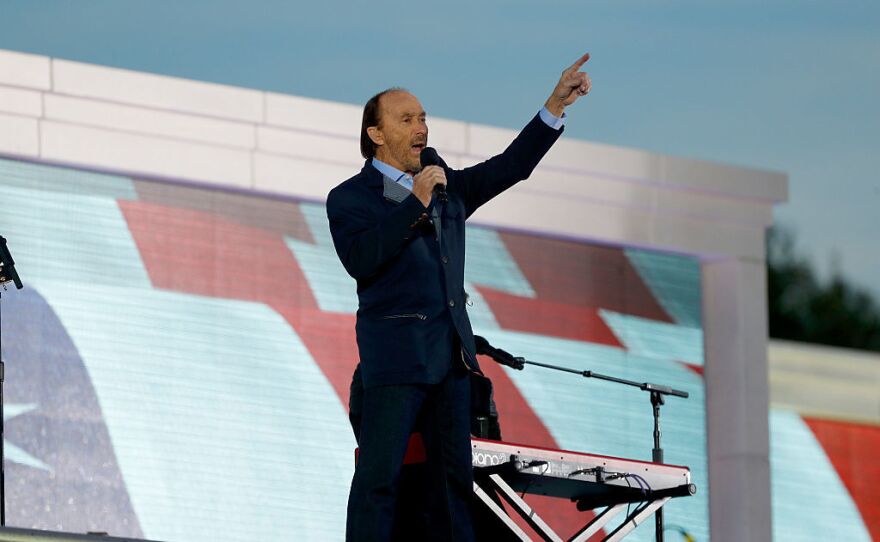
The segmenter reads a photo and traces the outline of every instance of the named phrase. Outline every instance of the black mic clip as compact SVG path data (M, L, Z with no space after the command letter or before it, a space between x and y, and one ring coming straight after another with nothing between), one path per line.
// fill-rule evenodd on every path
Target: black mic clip
M523 370L525 363L525 358L521 357L515 357L503 350L499 349L502 353L510 357L510 361L507 365L514 369L519 370Z
M493 347L483 336L476 335L474 336L477 354L487 355L498 363L512 368L518 370L524 370L525 360L523 357L516 357L502 349Z

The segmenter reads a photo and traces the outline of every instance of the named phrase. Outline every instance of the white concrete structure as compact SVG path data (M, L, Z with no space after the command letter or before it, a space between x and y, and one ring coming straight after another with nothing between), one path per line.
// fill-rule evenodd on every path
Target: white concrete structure
M634 246L697 256L702 260L710 482L711 530L715 541L762 542L771 539L768 425L767 326L764 231L772 222L772 207L788 198L785 174L734 167L563 138L535 171L534 179L479 210L474 219L483 224L623 246ZM0 156L107 171L135 176L203 183L322 201L334 185L353 174L362 164L358 149L361 107L96 66L0 50ZM475 163L503 149L516 133L510 130L443 119L430 119L431 142L453 167Z
M880 426L880 353L778 340L771 340L768 353L769 365L770 399L772 407L796 412L801 415L833 420L842 420L869 425Z

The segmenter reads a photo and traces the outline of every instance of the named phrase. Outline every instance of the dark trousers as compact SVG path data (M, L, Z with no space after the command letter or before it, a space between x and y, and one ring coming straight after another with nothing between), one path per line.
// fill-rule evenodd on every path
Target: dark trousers
M468 375L465 371L451 370L438 385L391 385L366 388L363 396L359 440L360 451L349 498L346 537L347 542L387 542L391 536L401 468L411 433L418 422L427 453L428 481L424 496L427 505L424 519L428 526L429 540L467 542L475 540L468 504L472 491L473 480L470 441L470 392Z

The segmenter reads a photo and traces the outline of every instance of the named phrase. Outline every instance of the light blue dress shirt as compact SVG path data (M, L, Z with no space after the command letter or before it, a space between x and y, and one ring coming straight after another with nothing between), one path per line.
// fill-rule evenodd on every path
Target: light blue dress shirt
M397 183L411 191L413 190L413 176L381 161L374 157L371 164L384 175L396 181ZM561 118L554 115L544 106L539 112L539 116L543 122L553 129L559 130L564 124L565 115L564 112Z

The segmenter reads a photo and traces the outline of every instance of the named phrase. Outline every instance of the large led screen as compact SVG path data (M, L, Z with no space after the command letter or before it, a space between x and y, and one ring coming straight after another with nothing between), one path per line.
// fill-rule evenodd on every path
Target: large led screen
M354 335L355 287L332 251L324 205L176 183L152 181L0 159L0 235L6 236L26 288L2 294L2 341L6 367L5 398L8 524L17 526L189 542L260 540L342 540L355 443L347 418L348 387L357 358ZM663 408L662 430L667 463L689 466L699 494L671 502L666 508L666 523L708 540L708 478L706 470L702 336L699 263L693 258L471 226L467 237L468 310L476 332L501 348L528 359L688 390L690 399L671 398ZM640 390L534 367L512 372L485 358L480 363L493 382L505 441L650 461L653 429L649 396ZM534 507L566 537L590 516L575 511L572 503L537 499ZM652 520L632 534L631 540L651 540Z

